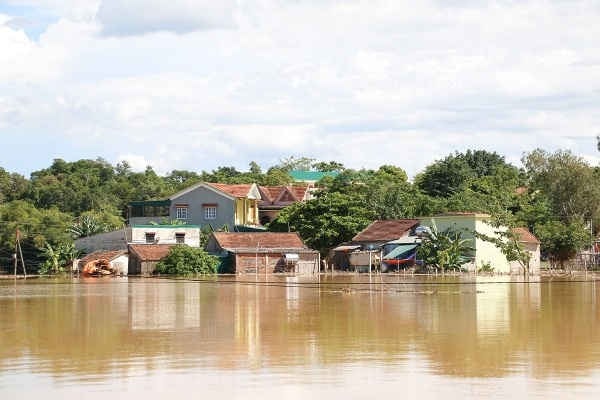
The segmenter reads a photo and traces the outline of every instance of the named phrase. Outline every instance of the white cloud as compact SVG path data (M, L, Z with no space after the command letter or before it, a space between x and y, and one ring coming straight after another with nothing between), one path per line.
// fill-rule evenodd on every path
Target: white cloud
M251 159L265 165L292 154L339 160L351 167L373 167L392 162L414 174L429 162L456 150L479 147L497 151L514 161L533 148L569 148L588 157L597 155L594 143L587 141L600 132L600 68L598 43L600 9L592 2L525 2L475 3L457 7L440 6L438 2L303 2L264 0L259 2L125 1L81 1L79 11L70 11L58 1L46 0L44 6L60 16L34 41L21 30L0 24L0 135L7 137L14 132L55 136L57 145L68 143L87 155L93 153L114 161L126 155L142 169L148 163L165 172L173 168L208 169L228 163L244 169ZM34 1L12 0L32 5Z
M233 16L236 2L232 0L172 0L168 1L156 0L102 0L96 17L103 26L103 32L108 35L133 35L159 31L167 31L179 33L183 33L216 28L230 27L234 25Z

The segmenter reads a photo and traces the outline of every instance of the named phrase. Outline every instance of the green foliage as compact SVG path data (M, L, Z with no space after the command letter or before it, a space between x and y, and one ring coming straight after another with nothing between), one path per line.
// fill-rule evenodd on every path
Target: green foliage
M44 261L41 265L38 272L41 274L53 274L67 272L71 267L73 260L79 257L81 253L77 250L72 242L60 243L55 246L54 247L47 243L43 250Z
M123 219L109 212L99 211L88 211L81 214L68 229L75 239L77 238L90 236L95 234L112 231L124 225Z
M569 223L565 223L558 221L548 221L546 222L537 224L534 229L535 234L541 243L541 247L548 257L551 263L556 264L563 265L565 261L571 258L588 243L590 239L589 232L583 222L579 221L574 221Z
M194 248L184 245L173 246L168 255L157 264L156 272L162 274L177 275L200 274L214 274L218 272L217 269L220 262L217 257L210 255L200 248Z
M415 178L415 182L421 191L429 195L437 197L447 197L461 190L466 183L472 179L495 175L499 169L511 169L516 171L515 167L505 162L503 157L494 152L491 153L484 150L469 150L465 153L456 153L434 163L426 167L425 171Z
M566 223L571 221L592 218L596 224L600 221L600 177L592 167L580 157L576 156L569 151L558 151L552 154L538 149L524 156L522 161L526 168L530 181L530 189L538 191L548 199L552 212L557 219Z
M494 268L492 267L491 263L487 262L488 263L483 262L482 263L478 270L479 273L486 273L490 274L494 272Z
M462 231L457 231L450 228L440 232L438 230L433 219L429 233L423 240L417 251L417 257L422 260L426 266L433 267L439 271L443 271L455 269L462 270L462 265L468 262L471 258L474 250L472 247L473 242L472 239L462 239Z
M334 192L328 192L320 195L315 199L302 203L296 203L282 210L277 219L270 224L269 229L273 231L293 231L298 232L308 246L324 253L329 249L339 243L349 240L358 232L366 227L373 220L373 213L365 205L360 197Z

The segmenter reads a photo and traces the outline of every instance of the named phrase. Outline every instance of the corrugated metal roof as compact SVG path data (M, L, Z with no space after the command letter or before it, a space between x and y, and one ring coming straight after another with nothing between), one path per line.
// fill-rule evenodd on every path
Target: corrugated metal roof
M404 245L400 245L395 248L389 253L383 257L384 260L389 259L403 258L410 253L411 253L417 248L417 244L408 244Z
M290 177L294 180L299 182L304 181L318 181L326 176L335 177L340 174L334 171L328 172L314 171L310 171L294 170L289 172Z

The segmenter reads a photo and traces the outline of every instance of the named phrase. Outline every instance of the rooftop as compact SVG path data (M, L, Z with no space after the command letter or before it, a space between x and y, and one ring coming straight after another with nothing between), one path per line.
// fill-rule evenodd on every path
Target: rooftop
M233 184L211 183L206 183L206 185L210 186L233 197L239 198L248 197L254 185L252 184Z
M85 256L79 260L79 265L84 265L92 261L99 260L104 260L111 261L122 255L126 255L128 251L122 250L113 250L109 251L105 250L99 250L101 251L96 251Z
M268 248L277 249L307 249L299 235L296 233L259 232L244 233L233 232L214 232L213 236L221 248L230 249L264 249Z
M318 181L324 177L328 176L331 177L336 177L340 173L334 171L326 172L316 171L312 171L294 170L289 172L290 177L295 181L300 182L314 182Z
M377 241L389 241L397 239L403 236L414 227L420 224L420 221L416 219L399 219L397 220L378 220L373 222L363 230L353 237L352 241L360 242Z
M162 259L167 256L170 250L173 245L164 244L160 245L154 244L141 244L137 245L129 245L129 252L135 255L142 261L158 261Z
M518 227L511 230L514 233L520 243L530 243L539 244L540 242L534 234L529 231L526 227Z

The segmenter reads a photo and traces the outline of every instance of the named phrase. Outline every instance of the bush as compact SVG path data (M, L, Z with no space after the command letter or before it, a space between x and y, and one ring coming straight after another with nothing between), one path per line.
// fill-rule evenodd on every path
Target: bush
M177 245L172 248L167 256L157 264L156 272L162 274L182 275L191 274L216 274L219 261L217 257L210 255L200 248L193 248L186 245Z

